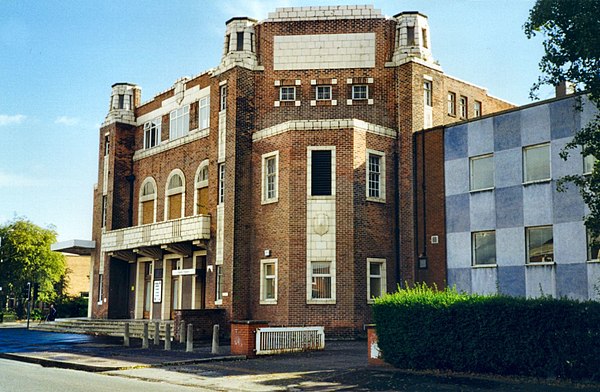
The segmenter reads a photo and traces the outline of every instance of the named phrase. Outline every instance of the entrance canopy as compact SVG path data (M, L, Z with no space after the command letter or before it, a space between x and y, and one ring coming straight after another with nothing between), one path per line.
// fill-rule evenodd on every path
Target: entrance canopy
M95 241L81 240L75 240L77 239L59 242L58 242L51 245L51 251L75 254L84 256L89 256L95 248Z

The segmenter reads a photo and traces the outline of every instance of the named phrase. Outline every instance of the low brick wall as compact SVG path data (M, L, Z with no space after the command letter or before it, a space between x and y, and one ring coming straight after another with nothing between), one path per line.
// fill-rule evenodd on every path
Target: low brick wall
M231 322L231 355L245 355L248 357L252 357L256 356L256 334L255 332L257 328L268 327L269 325L267 321L251 320L237 320Z
M385 363L381 357L381 353L378 346L378 337L376 331L375 325L368 325L367 328L368 352L368 363L371 365L384 365Z
M175 340L179 340L179 333L182 320L185 322L186 326L192 323L194 334L194 341L204 341L212 339L213 327L217 323L220 327L220 334L221 340L229 335L229 324L226 319L226 311L223 309L211 309L189 310L175 310L174 328L173 335Z

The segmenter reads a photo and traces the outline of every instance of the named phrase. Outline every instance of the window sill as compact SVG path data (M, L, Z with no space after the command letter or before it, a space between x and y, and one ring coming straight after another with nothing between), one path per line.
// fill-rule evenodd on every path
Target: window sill
M475 269L481 269L492 268L496 268L499 266L496 264L480 264L478 265L472 265L472 268Z
M555 266L556 264L557 263L553 261L551 262L542 262L526 263L525 266L528 267L547 266Z
M372 202L380 203L384 204L386 203L386 199L385 198L381 198L367 197L366 200Z
M266 205L276 203L278 202L278 198L273 198L275 199L261 200L261 205Z
M471 194L485 192L490 192L495 190L495 187L491 187L489 188L485 188L469 190Z
M309 305L334 305L336 304L336 300L334 299L327 299L319 300L315 299L311 299L306 302Z
M548 179L544 179L528 181L522 183L523 186L525 186L537 184L541 184L550 183L551 181L551 179L549 177Z
M308 198L308 200L333 200L335 199L335 195L309 195Z
M587 263L592 264L600 264L600 259L595 259L591 260L587 260Z
M277 305L277 300L261 300L260 303L260 305Z
M223 305L222 304L222 300L217 300L213 303L217 306Z

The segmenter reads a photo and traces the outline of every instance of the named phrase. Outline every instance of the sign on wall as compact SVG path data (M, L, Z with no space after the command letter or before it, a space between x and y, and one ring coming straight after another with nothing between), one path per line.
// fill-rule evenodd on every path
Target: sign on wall
M160 303L162 300L162 280L155 280L154 283L153 298L153 302L156 303Z

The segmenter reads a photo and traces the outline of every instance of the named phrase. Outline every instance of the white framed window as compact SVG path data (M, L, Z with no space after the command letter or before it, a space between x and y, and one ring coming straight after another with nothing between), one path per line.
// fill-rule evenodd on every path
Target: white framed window
M222 304L223 294L223 272L222 265L215 265L215 303L216 305L220 305Z
M585 155L583 159L583 173L584 175L588 175L592 173L596 160L596 158L592 155Z
M140 225L148 224L156 222L156 200L157 196L156 187L156 182L152 177L148 177L143 181L140 192L139 201L139 214L138 221Z
M170 174L167 181L165 209L165 219L168 220L181 218L184 216L185 206L185 178L182 171L178 169L174 169Z
M334 275L331 261L311 261L309 270L311 287L310 290L310 301L330 301L335 299L333 287L334 287Z
M379 258L367 258L367 302L372 303L374 298L380 297L386 293L386 260Z
M210 97L206 96L199 100L199 107L198 112L199 110L198 129L204 129L209 128L210 122Z
M225 84L220 87L220 109L221 111L226 110L227 106L227 100L228 86Z
M424 105L427 106L431 107L432 105L432 81L428 80L424 80L423 86L424 90Z
M474 191L490 189L494 189L494 165L493 154L479 156L470 158L470 190Z
M189 105L176 109L170 112L170 124L169 135L170 141L184 136L188 134L189 130Z
M323 85L321 86L316 86L316 100L331 100L332 98L332 89L330 85Z
M277 304L277 287L278 279L277 281L278 259L263 259L260 263L260 304Z
M460 96L459 101L459 109L460 117L464 119L468 118L468 102L467 97L463 96Z
M530 182L550 180L551 176L550 161L550 144L548 143L526 147L523 148L523 181L526 183Z
M296 87L294 86L283 86L281 87L280 88L280 101L295 101L296 99Z
M496 265L496 246L495 231L482 231L472 233L471 243L472 247L472 266L491 265Z
M197 170L195 177L195 195L194 214L196 215L200 214L205 215L209 213L208 204L208 175L209 161L207 160L202 161Z
M452 92L448 92L447 101L447 110L449 115L455 116L456 114L456 94Z
M586 230L587 246L587 260L590 261L599 261L600 259L600 237L596 237L595 240L592 237L592 236L590 232Z
M335 196L335 147L319 146L315 146L313 147L308 147L308 192L309 196Z
M383 202L385 201L385 155L383 152L367 149L367 175L366 179L367 185L367 195L366 193L367 200Z
M480 117L482 114L482 103L479 101L474 101L474 117Z
M262 203L264 204L278 201L278 169L279 151L272 152L262 155Z
M527 256L526 262L529 264L553 262L554 259L553 254L553 230L552 226L540 226L536 227L525 227L526 236Z
M352 88L352 100L367 100L368 98L368 85L353 85Z
M222 163L218 165L218 204L222 204L224 201L224 185L225 169L225 165L226 164Z
M161 122L162 120L160 116L154 119L145 123L144 126L144 139L143 143L144 149L148 149L156 146L160 144Z

